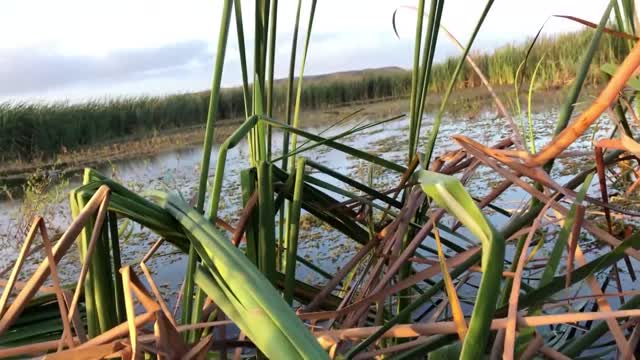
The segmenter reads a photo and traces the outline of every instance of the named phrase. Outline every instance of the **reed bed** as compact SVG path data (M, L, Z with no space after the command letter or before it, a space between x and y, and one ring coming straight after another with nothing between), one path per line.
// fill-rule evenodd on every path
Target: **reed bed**
M209 91L157 97L139 97L98 100L75 104L65 103L1 103L0 108L0 146L4 151L0 159L5 160L44 158L97 144L103 144L128 138L148 136L158 132L200 125L208 110ZM305 83L300 102L303 110L322 110L337 106L408 97L411 92L411 72L400 68L383 68L311 77ZM575 75L575 69L582 50L590 40L589 30L573 33L541 36L529 55L529 64L537 64L544 56L536 82L536 88L551 89L565 86ZM493 86L513 85L521 61L525 58L530 40L519 43L506 45L490 53L472 52L471 56ZM623 58L625 41L614 37L605 37L595 56L586 83L594 86L603 82L600 65L618 62ZM217 109L220 119L234 120L244 118L243 87L230 87L220 91ZM436 92L443 92L460 57L453 57L432 65L430 88ZM282 118L286 111L287 87L285 80L274 81L273 95L273 112ZM482 85L477 73L465 66L457 78L456 88L474 88ZM521 80L529 81L532 74L526 73Z
M329 137L299 128L305 65L317 2L311 0L307 19L296 16L285 119L275 117L273 68L278 1L256 1L253 77L256 87L248 87L248 67L243 65L245 122L218 148L212 184L208 181L220 96L227 35L233 23L241 35L243 29L240 1L224 0L206 129L200 183L194 206L175 193L157 192L141 196L94 170L86 169L83 184L69 194L74 220L55 244L47 236L45 219L36 218L13 265L1 273L8 276L0 302L0 356L46 356L50 358L231 358L313 359L428 358L616 358L633 359L638 352L640 293L635 285L640 246L637 208L612 201L613 190L633 198L638 185L638 145L634 132L637 115L630 104L637 91L630 80L640 65L640 40L628 41L624 56L595 100L582 113L572 116L576 100L589 81L595 57L607 36L634 37L633 1L610 2L585 45L554 130L555 137L537 151L526 145L534 139L515 121L522 116L501 110L513 132L494 144L482 144L461 134L452 137L460 148L442 155L434 152L443 113L465 67L475 38L494 3L489 0L449 78L440 106L429 129L422 125L425 99L433 92L431 71L444 0L418 1L406 162L398 163L345 144L343 138L401 118L403 114L378 122L362 124ZM359 245L356 253L320 286L308 285L297 276L298 265L317 269L319 265L297 256L300 219L303 210ZM161 246L171 246L189 255L178 308L171 312L146 264ZM308 150L322 145L379 167L396 176L394 185L378 188L351 178L304 156ZM228 151L245 139L249 145L248 166L238 176L244 205L233 226L218 217ZM561 179L552 171L556 160L573 154L567 148L600 119L604 112L609 112L617 130L608 138L594 139L590 165ZM139 262L122 264L119 219L127 219L153 231L159 238ZM75 241L80 251L81 269L75 284L62 285L56 267ZM473 198L465 185L481 166L492 170L502 178L481 198ZM47 255L25 282L16 281L25 259L38 250ZM508 190L522 191L527 199L516 209L502 209L496 200ZM276 128L290 135L282 153L272 152L270 133ZM317 172L341 181L343 188L321 180ZM594 244L611 248L607 252L589 253ZM298 59L297 37L302 28L304 38ZM496 226L494 216L503 217L505 226ZM239 54L246 62L243 36ZM297 62L301 81L293 82ZM33 247L37 233L43 245ZM616 32L607 27L613 17ZM623 186L611 180L627 179Z

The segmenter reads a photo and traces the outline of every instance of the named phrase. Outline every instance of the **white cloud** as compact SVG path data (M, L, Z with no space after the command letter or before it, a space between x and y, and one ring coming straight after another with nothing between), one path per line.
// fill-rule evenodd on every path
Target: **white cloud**
M22 99L36 97L53 99L94 97L106 94L154 94L198 90L209 86L222 6L222 0L112 0L108 1L64 0L5 0L0 15L0 33L5 34L0 44L0 96ZM415 11L401 10L398 14L398 28L402 38L396 38L391 25L391 17L394 10L403 5L414 5L415 1L363 0L318 0L307 72L318 73L382 66L409 66L412 58L412 40L415 23ZM515 0L500 0L495 2L477 39L475 48L486 50L505 43L524 39L535 34L542 23L552 14L570 14L597 22L608 1L558 0L523 1ZM460 41L466 42L486 2L477 0L446 0L442 22ZM278 48L275 74L281 78L287 71L296 0L280 0L278 18ZM240 81L235 24L232 18L224 84L236 84ZM245 30L249 48L253 37L253 2L242 0ZM551 19L545 32L579 30L580 25L559 19ZM303 44L310 0L304 0L299 49ZM439 46L439 58L458 53L452 45ZM188 45L198 44L197 52Z

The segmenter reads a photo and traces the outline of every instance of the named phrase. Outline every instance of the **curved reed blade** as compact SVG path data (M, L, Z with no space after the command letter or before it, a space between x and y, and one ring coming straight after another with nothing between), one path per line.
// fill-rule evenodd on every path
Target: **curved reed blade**
M161 205L177 219L191 240L203 262L203 266L198 267L195 277L196 282L223 310L258 347L267 356L273 358L290 358L327 359L327 355L263 274L251 263L249 259L210 223L204 216L175 196L162 193L153 194Z
M482 245L482 255L481 266L483 272L469 326L461 351L461 359L472 359L483 352L488 338L488 332L491 322L500 290L501 276L503 269L505 242L502 236L486 219L458 179L454 177L423 170L419 174L419 180L424 191L434 200L436 204L444 208L455 217L474 235L479 239Z
M596 29L599 25L587 20L574 16L568 15L551 15L554 17L567 19L581 24L586 26L590 28ZM605 27L602 31L606 33L620 38L630 40L639 40L637 36L626 32L619 31L609 28Z
M467 331L467 326L457 293L450 275L447 268L438 229L437 231L437 227L434 231L438 253L438 257L444 281L449 303L450 303L456 328L460 341L464 341Z

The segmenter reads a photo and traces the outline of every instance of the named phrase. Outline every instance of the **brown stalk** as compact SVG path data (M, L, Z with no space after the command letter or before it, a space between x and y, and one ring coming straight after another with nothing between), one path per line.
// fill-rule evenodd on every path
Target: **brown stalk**
M615 319L611 318L605 319L611 333L614 338L619 349L623 354L628 346L624 333ZM586 280L590 287L591 291L594 295L602 295L601 287L593 275L589 275ZM600 296L595 298L601 312L612 312L612 309L606 297ZM575 254L577 263L581 266L583 266L587 263L579 244L578 243Z
M551 201L550 197L544 194L528 183L512 173L496 164L493 159L489 158L487 155L471 146L467 149L471 152L486 165L492 168L504 177L520 187L539 200L545 203ZM588 222L584 223L585 229L604 242L614 246L620 245L621 241L607 232ZM564 207L556 203L551 207L564 216L568 215L568 210ZM640 252L630 248L625 250L626 254L640 260ZM466 142L463 146L467 146Z
M164 360L182 358L189 350L183 341L182 338L176 328L166 317L162 311L156 311L156 321L154 325L154 329L155 341L158 352L157 351L158 360Z
M640 326L636 324L628 341L628 345L621 357L622 359L626 360L631 359L635 350L637 347L640 340L640 330L639 332Z
M544 346L540 348L539 352L549 358L553 360L572 360L572 359L561 353L549 347Z
M84 324L81 318L80 319L80 314L76 312L76 313L70 316L70 320L75 330L76 336L80 343L87 341L87 337ZM72 301L73 295L70 291L64 290L63 294L65 298L65 302L69 305Z
M247 203L243 209L239 220L235 230L233 233L231 241L233 245L237 247L240 243L243 237L246 227L257 204L258 197L258 193L254 191Z
M401 242L402 238L407 231L409 222L422 202L417 200L425 198L423 191L415 191L409 197L409 201L398 218L398 226L383 252L384 255L389 252L394 244ZM408 247L403 250L401 255L393 263L374 287L371 280L364 288L372 291L368 293L375 293L385 288L403 263L410 257L419 244L414 238L411 242ZM350 327L354 325L356 321L364 316L368 307L364 307L359 310L352 313L349 319L346 319L343 325L345 327ZM384 263L384 259L380 259L373 273L376 279ZM433 224L434 219L428 223ZM374 280L373 276L369 279Z
M521 317L518 320L518 326L525 327L534 327L559 324L622 318L640 316L640 309L634 309L632 310L602 311L596 312L583 312ZM434 323L405 324L395 325L381 336L385 338L398 338L415 337L442 334L456 334L456 325L452 320ZM318 338L324 338L328 337L343 340L357 340L368 337L380 329L380 326L341 329L337 329L315 332L314 335ZM506 329L507 322L507 318L500 318L492 320L490 330Z
M153 293L166 319L175 327L179 326L178 325L162 296L155 282L152 277L148 267L144 262L140 262L140 266L147 281L150 286Z
M600 297L608 297L631 296L640 295L640 290L627 290L629 291L618 292L604 293L596 295L593 294L587 295L574 296L557 299L548 299L548 302L552 302L556 304L547 303L542 309L550 309L554 307L559 307L564 306L568 304L572 301L584 299L592 299Z
M569 287L571 283L571 275L573 271L573 266L575 254L578 243L579 235L582 228L582 224L584 219L585 211L585 206L578 204L576 206L575 219L569 239L568 244L568 253L566 267L566 278L565 287Z
M197 359L201 359L206 358L206 353L209 349L213 340L213 335L209 335L204 337L183 356L182 359L187 360Z
M530 341L525 350L520 356L520 360L526 360L533 359L536 354L544 345L544 341L543 337L536 333L534 339Z
M628 80L634 73L640 64L640 40L635 45L606 86L588 109L583 112L571 125L567 127L540 151L534 155L521 151L514 152L498 151L486 152L491 156L497 158L506 163L514 163L513 157L522 159L525 166L530 167L538 167L543 165L555 158L579 138L591 125L616 99ZM459 139L468 138L458 135Z
M441 303L435 308L433 313L430 317L427 322L436 322L439 317L446 308L450 300L446 297L444 297ZM463 285L467 282L471 275L471 273L467 272L456 285L456 290L457 290Z
M596 146L595 149L596 167L596 171L598 176L600 189L602 200L605 204L608 203L608 195L606 182L606 178L604 172L603 151L601 146ZM611 213L609 207L604 207L605 218L607 222L607 227L610 234L614 233L613 232L612 228Z
M632 119L637 126L640 126L640 121L633 107L627 99L626 97L622 96L618 99L624 104L627 109L627 111L630 115Z
M516 172L516 176L526 176L547 187L558 192L567 197L575 199L577 195L575 191L562 186L556 182L544 171L540 168L530 168L515 162L506 162L502 162ZM492 151L471 139L454 137L461 145L485 163L492 157L485 151ZM586 195L585 201L599 206L606 207L620 213L635 216L640 216L640 212L619 208Z
M16 260L11 273L4 287L4 290L0 298L0 316L4 315L4 310L7 302L17 280L18 275L20 271L28 252L35 237L39 222L40 217L37 217L33 222L22 246L19 254Z
M241 360L242 350L241 348L236 348L234 352L233 360ZM246 335L242 332L241 332L238 337L238 340L241 341L245 339L246 337Z
M129 266L124 266L120 271L122 278L124 290L124 298L130 342L133 356L134 360L139 357L138 351L137 328L135 321L135 313L130 276L131 270Z
M541 212L536 218L527 236L518 260L515 273L512 284L512 287L509 299L508 310L507 325L505 330L505 334L503 354L503 359L508 360L513 359L515 351L516 331L516 323L518 315L518 303L520 294L521 280L526 263L528 250L536 230L540 227L544 216L551 205L556 201L551 201L545 205Z
M6 348L0 348L0 358L15 357L21 355L30 355L39 354L53 350L55 350L61 342L60 340L51 340L47 341L38 343ZM74 350L78 349L77 346Z
M128 321L122 323L107 331L97 336L78 346L77 349L84 348L89 348L93 346L112 342L125 336L128 334L130 325ZM134 317L134 328L139 328L146 324L155 320L156 316L156 312L146 312Z
M507 111L506 108L480 69L473 60L470 55L467 55L466 60L478 76L494 100L496 106L501 114L507 121L512 129L513 137L516 147L521 150L525 149L522 135L513 119ZM442 25L439 26L458 48L464 51L464 46Z
M35 295L46 279L50 272L49 260L45 259L38 267L25 286L20 292L0 320L0 334L3 334L16 320L30 299ZM85 207L60 238L53 250L53 261L57 263L68 250L86 223L101 203L108 190L108 186L102 185L94 194Z
M86 360L101 359L120 351L124 346L121 342L115 341L107 344L97 345L87 348L76 348L56 353L50 354L46 356L46 360L64 360L68 359L81 360Z
M128 323L123 323L84 343L79 345L73 349L58 353L61 356L69 351L90 351L95 347L101 345L113 343L123 336L127 334L128 328ZM22 355L40 353L50 351L56 349L62 341L58 340L52 340L39 343L0 349L0 358ZM135 322L137 328L155 319L155 313L145 313L136 317ZM77 341L76 337L73 341ZM65 356L64 358L69 358Z
M440 273L440 266L432 266L417 273L394 284L394 285L372 293L368 296L338 311L330 311L302 314L299 316L303 319L325 319L330 317L339 316L353 312L359 309L367 309L369 305L377 301L381 301L385 299L389 296L410 287L423 280L432 278ZM479 251L481 247L474 247L458 254L453 257L447 259L447 267L454 268L462 263Z
M364 297L371 291L373 284L379 276L387 259L385 255L390 253L396 239L396 233L400 223L402 214L409 210L406 206L395 219L378 234L382 237L380 244L381 244L370 261L376 261L376 263L371 271L369 272L367 281L363 287L365 289L361 292L360 297ZM361 314L349 314L353 317L357 316L361 316ZM353 322L353 319L349 320Z
M365 270L359 276L355 282L355 285L352 280L352 285L347 292L338 306L335 310L337 312L341 311L345 307L351 302L357 293L360 288L362 283L367 276L367 271ZM336 317L332 317L325 323L325 327L329 328L333 327ZM373 256L369 258L367 265L365 263L365 269L369 268L374 260ZM383 312L378 311L376 315L377 316L381 315ZM379 301L376 305L382 306ZM370 289L365 289L364 291L365 293ZM363 315L363 321L366 319Z
M215 224L216 222L216 225L227 231L231 233L233 233L237 230L235 228L221 218L217 218Z
M131 289L136 296L147 312L154 312L162 310L161 306L153 299L151 295L135 273L134 271L130 270L129 273L129 282ZM129 266L126 267L130 268Z
M176 300L172 314L174 318L175 318L181 302L185 287L186 279L186 277L183 281L179 291L178 292Z
M223 326L221 327L220 328L219 335L221 339L223 339L219 353L220 360L227 360L228 358L227 354L228 350L227 345L228 340L226 339L227 331L226 332L227 327ZM220 320L224 320L226 319L226 315L221 311L217 314L217 319Z
M56 297L63 326L63 335L62 340L65 341L69 348L73 348L74 344L71 332L71 327L70 320L68 317L68 313L67 304L64 297L57 269L52 250L52 246L44 223L44 219L38 216L38 224L44 247L50 267L50 273L53 285L55 289Z
M38 292L47 294L51 294L55 293L55 289L51 286L43 286L36 291ZM24 288L27 284L27 283L22 281L16 280L14 284L13 288L19 290ZM3 287L8 283L8 280L0 279L0 286Z
M598 176L601 195L602 200L605 205L603 209L607 223L608 232L613 235L613 230L610 210L607 206L609 205L609 198L606 183L605 170L605 166L603 158L603 146L612 146L619 145L624 150L629 151L633 150L630 145L636 142L632 140L625 142L626 135L622 135L622 139L608 139L600 140L595 147L596 171ZM632 280L635 281L635 272L632 264L628 256L625 256L624 260ZM613 269L615 280L619 291L622 291L622 287L617 264L614 264ZM624 298L620 298L621 302L624 303Z
M426 237L432 230L434 225L445 213L444 209L439 209L430 217L428 222L422 227L389 268L377 285L371 292L375 294L387 286L391 279L411 256ZM354 319L360 319L364 314L367 308L363 308L353 314L350 319L345 320L343 327L350 327L354 325ZM473 173L479 162L477 162L466 169L460 180L463 184L467 181ZM412 209L407 213L415 213L418 207L414 208L408 204L404 207ZM425 193L419 192L419 195L411 195L410 200L418 196L422 197ZM512 140L502 140L498 146L503 143L510 144ZM404 280L399 283L397 285L404 282ZM418 204L422 204L421 200Z
M164 238L161 238L156 241L142 259L140 263L145 263L156 253L159 248L164 242Z
M383 355L411 349L417 346L433 341L433 339L426 337L420 337L416 339L408 342L390 346L380 349L367 352L363 352L355 356L353 360L360 360L369 359L380 358L380 355Z
M631 184L625 192L625 196L630 196L634 191L640 184L640 177L638 173L639 172L635 172L636 176L636 180Z
M627 33L605 27L601 30L605 33L610 34L619 38L630 40L638 40L638 38L632 34ZM571 20L594 29L598 28L598 24L573 16L567 15L553 15L553 17L563 18Z
M446 293L456 327L459 340L464 342L468 329L468 327L464 317L464 313L460 304L460 301L455 288L453 285L453 281L446 267L444 252L443 252L438 229L435 227L434 232L438 255L440 262L442 277L445 284Z
M347 264L340 268L340 269L329 282L324 285L322 289L304 309L304 312L309 312L313 311L321 304L322 304L326 297L331 294L335 288L354 267L358 265L363 258L378 244L377 238L373 238L352 257Z
M400 192L404 187L419 164L419 156L413 156L409 165L404 173L403 173L398 186L396 188L392 197L392 199L397 199ZM382 215L380 219L380 223L383 223L387 216L389 211L390 211L391 205L389 204Z

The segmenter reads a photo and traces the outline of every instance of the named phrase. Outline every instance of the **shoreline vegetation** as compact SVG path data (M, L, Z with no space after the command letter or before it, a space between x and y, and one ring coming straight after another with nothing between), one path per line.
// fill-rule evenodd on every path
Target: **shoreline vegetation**
M187 177L166 186L139 173L126 180L89 168L69 192L69 208L54 207L59 216L25 216L23 226L11 226L15 262L1 272L10 274L0 298L0 358L23 356L121 358L367 359L380 357L397 359L558 358L631 358L638 353L640 297L637 287L637 263L640 259L638 116L633 103L640 93L640 33L634 0L610 1L593 32L575 34L569 43L539 46L540 59L528 58L525 80L502 84L490 65L485 70L503 101L495 100L504 120L485 112L474 121L483 98L466 78L456 82L494 1L487 1L454 69L443 77L450 82L443 91L432 67L445 0L418 1L409 100L361 104L368 112L359 124L327 134L303 128L321 128L322 116L334 120L344 116L331 101L345 86L312 88L315 82L304 82L308 101L303 98L303 80L317 2L298 2L292 37L277 35L278 1L255 1L251 57L246 58L245 25L239 0L224 0L205 131L200 162L189 161ZM184 128L196 109L172 107L169 113L103 108L104 112L70 112L62 105L57 118L45 111L29 138L15 137L30 157L62 140L72 141L66 152L118 138L167 131L175 120ZM236 117L226 113L220 86L234 13L243 83L243 120L214 152L215 128ZM278 99L273 65L284 40L292 40L286 99ZM37 136L52 136L65 125L54 120L74 121L79 129L67 129L66 139L46 138L39 144ZM52 242L47 229L61 220L69 226ZM619 59L609 35L626 39ZM177 268L160 262L167 250L173 254ZM316 104L312 100L326 88L336 89ZM404 123L381 130L372 127L401 119ZM548 93L541 120L533 115ZM309 233L307 217L321 226ZM554 56L553 48L566 55L566 64ZM387 97L366 87L371 99ZM393 139L393 150L376 140ZM569 159L581 162L581 166L563 167ZM293 93L296 63L300 78ZM306 23L302 45L297 32ZM284 100L286 116L277 117ZM256 84L249 92L248 73ZM81 127L87 134L73 138ZM135 131L146 123L149 131ZM580 45L581 34L590 40Z
M75 174L80 174L85 167L94 167L116 161L140 158L201 145L204 128L204 124L134 135L108 142L90 145L75 150L55 153L52 157L39 157L27 161L19 159L6 161L0 165L0 186L7 190L22 186L34 172L45 170L64 177ZM409 98L404 97L393 99L374 99L356 104L338 105L330 109L302 111L300 124L305 128L324 128L357 111L359 118L366 117L374 121L400 113L408 107ZM453 106L447 113L451 116L460 117L471 121L485 111L493 112L498 116L493 98L482 86L460 89L452 95L450 101ZM532 98L533 112L544 111L558 107L566 89L554 88L537 91ZM219 144L232 134L242 122L241 118L220 121L216 127L214 143ZM441 100L441 96L431 96L426 105L426 113L434 112ZM512 88L507 86L501 86L495 89L498 96L504 98L511 96ZM598 91L598 85L585 89L585 98Z
M101 156L105 149L131 143L131 157L168 149L164 136L182 133L177 139L184 142L195 129L202 126L207 112L209 91L158 97L143 97L121 98L101 101L97 100L77 104L61 103L0 103L0 147L4 150L1 156L0 178L27 172L43 166L48 167L72 162L74 158L87 159L85 165L108 159ZM388 105L407 100L411 90L411 71L395 67L388 67L305 77L301 101L303 127L319 127L332 120L331 114L384 100ZM582 50L590 41L592 29L583 31L539 37L529 56L527 66L532 69L541 63L534 82L537 97L546 104L575 77L575 69ZM530 40L503 46L490 53L471 53L472 58L501 96L513 102L513 83L520 64L525 57ZM477 75L470 67L465 66L461 71L452 99L453 105L448 111L450 115L472 117L493 103ZM598 88L604 78L600 70L600 65L621 60L626 42L610 36L603 38L600 48L596 53L585 83L589 87ZM222 88L219 102L218 115L222 128L238 123L244 116L242 87ZM453 70L460 57L453 57L433 66L430 95L425 106L425 112L435 111ZM278 79L274 84L274 116L282 119L286 94L286 82ZM160 146L152 144L159 141L164 144ZM116 151L118 159L124 155ZM525 82L532 81L525 75Z

